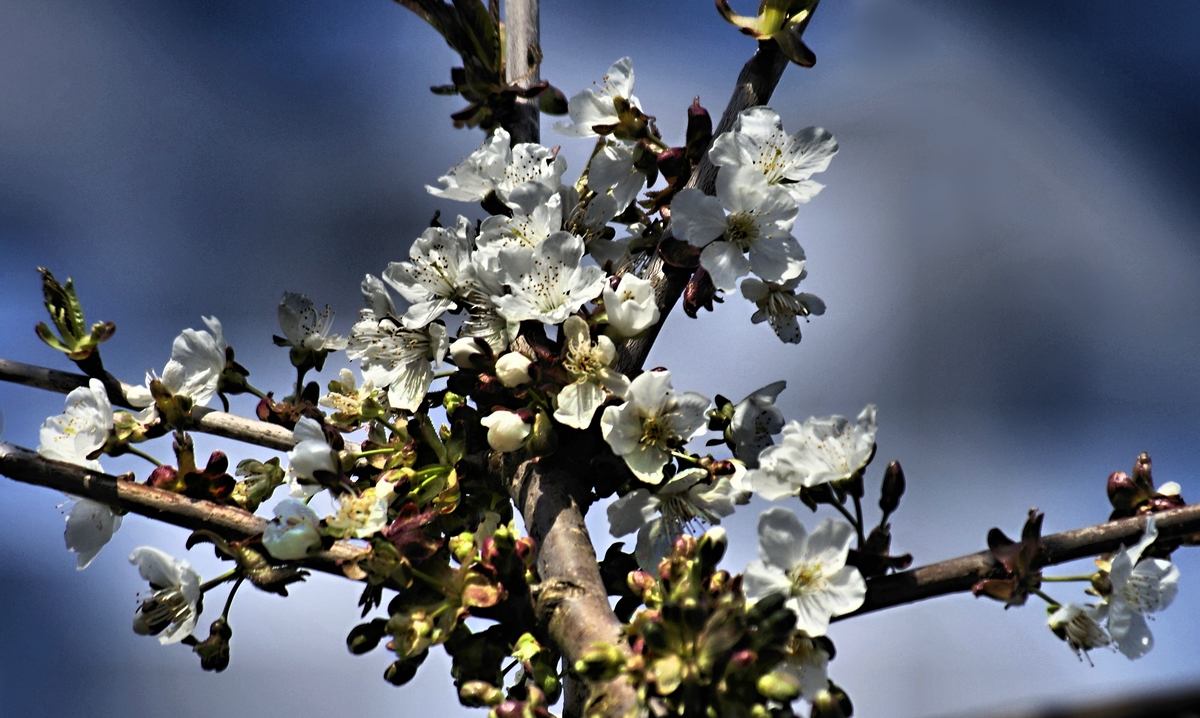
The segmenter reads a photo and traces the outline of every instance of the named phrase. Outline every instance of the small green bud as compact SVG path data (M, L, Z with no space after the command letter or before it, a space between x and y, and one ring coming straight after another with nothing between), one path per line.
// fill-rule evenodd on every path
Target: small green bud
M558 438L551 421L545 411L539 410L536 414L532 430L526 444L527 450L534 456L547 456L554 453L558 444Z
M386 633L388 623L386 619L378 618L367 623L361 624L352 629L347 638L347 645L350 652L356 655L362 655L376 648L382 638Z
M597 642L591 646L575 664L574 671L589 681L600 681L612 679L621 673L625 665L625 656L616 645L602 642Z
M781 670L762 675L756 683L756 688L760 694L770 699L784 703L789 703L799 697L801 692L801 685L799 680L789 673Z
M463 684L459 691L460 702L464 705L470 707L493 707L500 704L504 699L503 691L489 683L479 680L472 680Z

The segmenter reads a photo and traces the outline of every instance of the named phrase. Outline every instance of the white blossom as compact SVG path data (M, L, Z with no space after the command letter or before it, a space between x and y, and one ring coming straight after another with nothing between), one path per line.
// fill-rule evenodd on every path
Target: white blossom
M758 526L760 560L751 562L744 572L743 587L748 600L755 602L770 594L783 594L786 598L785 605L797 615L796 628L814 637L824 635L832 617L852 612L862 605L866 592L865 581L857 568L845 565L854 531L849 523L826 518L810 535L793 512L781 507L774 507L761 514Z
M414 412L420 405L434 377L433 365L440 363L447 350L446 327L436 322L419 329L406 329L390 315L378 319L374 309L367 308L360 313L360 320L353 325L346 353L350 359L362 359L362 376L376 387L386 388L389 407Z
M171 358L166 365L161 376L162 383L172 394L189 396L196 406L205 406L217 391L220 378L226 365L226 347L220 321L214 317L201 317L210 331L185 329L173 342Z
M784 425L783 413L775 404L777 397L786 387L786 381L778 381L756 390L735 405L730 425L729 433L734 442L734 455L752 469L759 467L758 456L762 450L773 444L772 436L781 432Z
M137 565L142 578L148 581L152 590L151 595L142 601L134 616L133 628L139 635L158 635L159 642L164 645L177 643L192 633L198 617L198 605L202 595L200 589L200 578L187 561L178 560L156 548L144 546L134 549L129 558L130 562Z
M474 368L472 357L478 357L483 360L486 355L476 338L463 336L451 343L449 347L450 358L456 367L468 369Z
M288 453L289 465L287 471L287 478L292 498L307 498L321 490L321 484L315 476L316 472L338 473L338 467L335 453L328 443L320 423L309 417L302 417L297 422L293 430L293 438L297 444Z
M790 422L783 428L781 444L766 447L759 455L759 468L748 472L744 480L744 486L768 500L775 500L798 494L800 489L849 478L864 467L872 455L877 428L875 405L868 405L859 415L853 425L843 416L835 416L821 418L811 417L802 425L795 421Z
M813 174L825 171L839 148L832 134L821 128L809 127L792 136L785 134L780 116L768 107L756 106L743 111L736 120L732 131L721 134L715 139L709 152L709 160L718 167L750 167L761 173L770 184L782 186L799 203L806 203L822 189L822 185L810 179Z
M632 94L634 76L631 59L625 56L613 64L602 80L602 87L597 90L589 88L572 97L568 102L568 116L572 122L556 122L553 126L554 130L565 135L575 137L593 137L599 134L594 128L598 126L608 126L618 124L620 120L614 100L618 97L626 99L635 107L641 106L637 99Z
M426 186L427 192L445 199L468 202L480 201L493 191L502 202L512 205L512 194L531 190L527 185L535 185L553 192L557 190L566 167L566 159L556 156L555 151L534 143L520 143L510 148L510 134L501 127L477 150L439 179L442 188Z
M391 262L383 274L383 279L411 304L402 319L404 326L409 329L419 329L429 324L446 312L457 309L456 301L465 291L466 280L472 275L463 273L468 265L475 240L475 225L460 215L456 228L430 227L411 245L407 262Z
M757 311L750 317L753 323L768 322L777 335L783 342L797 344L801 341L801 332L797 318L812 315L823 315L826 309L824 302L813 294L795 291L801 280L805 278L806 272L802 271L800 275L780 284L765 282L753 278L745 279L740 288L744 297L757 305Z
M329 334L333 324L334 314L327 304L323 312L318 312L310 298L302 294L285 291L278 307L278 315L281 328L284 334L282 345L319 352L329 352L344 349L346 345L346 339L337 334Z
M768 185L764 177L753 168L729 167L718 172L715 197L711 197L696 189L686 188L676 195L670 208L674 235L702 248L700 263L709 272L716 287L728 293L736 290L737 280L751 272L764 280L779 283L799 276L804 268L804 252L790 232L798 212L796 202L785 190Z
M1081 660L1091 649L1108 646L1112 643L1111 637L1100 623L1107 611L1107 605L1098 606L1069 603L1058 608L1048 618L1048 625L1053 632L1065 641Z
M507 453L520 449L531 432L532 426L524 421L516 412L500 409L496 409L489 415L481 419L480 423L488 429L487 438L489 444L493 450Z
M263 541L264 547L271 556L277 559L287 561L303 559L320 549L322 541L319 523L320 519L314 511L301 501L289 498L282 501L274 507L274 519L264 528Z
M343 367L339 372L338 391L331 391L318 399L318 404L334 410L334 416L346 417L335 421L356 421L362 412L364 403L373 398L376 390L372 381L367 379L359 386L352 371Z
M343 538L366 538L377 533L387 526L387 509L392 496L391 485L385 480L380 480L378 489L372 486L357 496L342 496L336 500L337 514L326 519L326 524L331 535Z
M653 484L661 483L663 477L663 468L670 457L670 452L706 430L705 412L710 403L709 399L695 392L676 394L671 384L671 376L669 371L649 371L640 375L629 384L624 405L606 407L601 419L602 434L615 453L623 458L630 469L642 482Z
M599 296L606 282L604 271L595 266L580 266L585 244L581 239L567 232L557 232L531 251L523 248L508 248L500 250L498 257L501 281L511 290L510 294L493 296L492 300L501 316L511 322L535 320L550 324L560 324L583 305Z
M564 366L572 380L558 395L554 418L565 425L584 430L591 424L594 413L604 403L608 394L623 399L629 387L629 380L611 367L616 359L616 347L609 338L602 335L593 343L586 321L577 316L570 316L562 326L566 347Z
M88 457L103 449L113 425L113 409L103 383L93 377L87 387L78 387L66 396L64 413L46 419L41 428L38 454L46 458L78 465L97 472L104 471L99 461ZM106 505L89 499L71 496L76 502L67 516L64 536L66 547L77 555L77 569L81 570L87 567L120 527L123 518Z
M792 639L785 661L778 667L798 680L801 687L801 697L810 702L814 701L819 693L828 689L828 664L831 656L819 642L802 632L798 632Z
M660 312L656 304L652 283L631 273L623 274L615 289L606 285L602 294L603 302L609 325L622 337L634 337L659 322Z
M638 531L635 553L641 569L654 572L658 564L669 552L674 541L689 531L719 524L722 518L734 512L734 491L727 477L720 477L710 485L706 469L693 468L678 473L652 493L644 488L638 488L624 495L610 505L607 512L611 534L618 537Z
M1109 574L1112 585L1112 593L1109 599L1108 630L1121 652L1131 659L1142 657L1153 648L1153 638L1146 621L1146 615L1166 609L1173 602L1178 590L1179 570L1170 561L1154 558L1142 558L1143 552L1157 539L1158 533L1152 513L1148 518L1143 538L1136 544L1123 549L1113 558Z
M590 190L598 195L611 194L615 209L614 216L626 210L646 184L648 177L634 166L634 148L610 140L593 156L588 171L587 183Z
M499 250L504 247L535 247L554 233L563 229L563 210L561 194L556 193L544 198L536 195L528 194L521 198L521 205L513 209L513 216L497 215L489 217L482 222L479 236L476 243L481 251Z
M500 276L499 249L475 251L471 263L466 269L465 283L466 287L465 300L468 306L468 316L460 328L460 337L480 338L487 342L495 355L506 350L519 332L520 322L507 320L498 311L492 297L504 295L505 288Z
M508 352L501 356L495 364L496 375L502 385L508 388L514 388L530 382L532 379L528 371L533 362L524 355L518 352Z

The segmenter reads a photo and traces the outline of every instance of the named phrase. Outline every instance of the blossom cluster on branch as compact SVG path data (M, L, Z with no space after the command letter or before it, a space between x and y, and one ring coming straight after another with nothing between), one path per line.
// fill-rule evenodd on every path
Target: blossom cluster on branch
M43 323L37 333L91 376L41 428L39 454L99 472L102 455L137 454L155 465L141 480L155 488L254 512L286 490L263 534L234 541L201 529L187 543L209 542L231 569L206 583L188 563L146 546L129 556L149 585L134 616L135 631L192 647L205 669L222 671L230 662L230 605L243 582L282 596L308 575L303 562L339 541L356 541L365 551L340 569L365 585L359 604L364 621L346 639L356 655L383 645L393 654L384 677L398 686L411 680L433 646L451 655L459 699L499 716L547 714L568 680L621 681L636 694L638 711L655 715L790 716L801 698L817 716L849 716L851 700L827 675L837 649L827 634L831 621L863 607L868 579L906 568L913 558L891 553L891 523L907 484L899 462L888 463L879 480L879 522L871 528L862 507L876 447L876 407L869 404L853 420L840 416L787 421L775 402L787 384L774 381L738 401L675 388L670 370L619 367L619 346L655 333L668 311L646 269L657 260L688 277L684 303L689 316L737 292L755 305L752 322L765 323L786 343L800 343L800 320L825 313L824 301L799 289L808 261L792 230L839 147L830 132L813 126L790 135L770 107L751 106L718 136L698 99L689 109L684 145L668 145L634 93L633 61L622 57L597 84L566 101L558 133L595 142L589 160L572 183L557 148L513 140L504 123L515 106L493 46L472 66L468 39L501 41L481 24L496 13L453 19L441 3L409 2L461 52L468 68L451 89L473 102L457 121L490 130L485 143L426 189L441 200L478 204L487 217L430 223L407 252L361 281L363 308L345 336L334 333L334 313L300 293L285 292L278 306L280 337L297 379L278 397L253 386L214 316L175 338L168 362L121 398L136 411L113 411L112 394L123 389L100 362L99 345L114 335L112 322L87 327L75 289L43 270L44 295L58 334ZM537 544L518 530L509 483L518 464L571 468L569 494L582 505L606 498L611 535L636 536L632 553L614 543L597 567L625 630L617 643L596 643L574 662L539 622ZM1018 542L995 529L988 537L996 568L974 591L1013 606L1039 595L1050 604L1049 627L1079 654L1111 644L1134 659L1153 646L1145 618L1173 602L1179 574L1150 517L1141 541L1101 559L1086 580L1097 603L1059 603L1044 593L1040 514L1032 514ZM219 450L198 461L195 409L243 392L256 396L256 417L293 432L287 459L246 457L235 465ZM834 511L809 530L791 508L772 507L758 521L759 556L740 575L718 568L729 539L719 524L755 496ZM801 65L812 55L799 39L816 3L769 3L755 20L722 12L747 33L780 46ZM66 544L85 569L121 525L120 510L80 497L67 517ZM1183 505L1178 486L1154 487L1145 456L1130 476L1114 473L1108 489L1117 516L1137 516ZM206 638L195 633L208 591L233 584ZM337 352L353 365L322 385L306 378ZM688 184L705 161L717 168L714 196ZM161 462L139 447L169 436L173 462ZM327 494L333 512L321 517L311 501ZM555 99L547 84L528 95Z

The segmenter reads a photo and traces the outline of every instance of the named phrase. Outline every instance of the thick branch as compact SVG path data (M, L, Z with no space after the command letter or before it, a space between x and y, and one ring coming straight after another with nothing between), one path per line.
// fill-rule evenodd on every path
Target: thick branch
M761 42L759 48L742 69L733 93L718 125L714 131L714 137L731 129L739 114L747 108L767 103L789 62L774 41ZM678 302L691 276L692 272L667 266L656 254L642 273L642 278L652 281L661 319L645 336L624 342L619 348L618 370L627 375L642 367L655 341L671 310ZM715 194L716 169L705 155L686 186L696 188L709 195Z
M280 426L202 407L193 410L194 430L282 451L289 451L295 444L291 432ZM90 379L86 375L66 372L4 359L0 359L0 381L6 381L62 393L68 393L77 388L88 385ZM122 383L123 394L118 396L110 388L109 397L113 405L136 410L129 402L126 396L132 386Z
M95 472L73 464L46 459L24 448L0 440L0 474L24 483L55 489L74 496L88 498L119 509L192 530L206 529L231 540L239 540L261 534L268 521L241 509L193 499L174 493L139 484L133 481ZM344 575L336 562L361 557L367 550L345 542L336 542L332 548L304 561L305 567L340 576Z
M995 575L996 564L990 552L985 551L869 580L866 600L858 611L833 619L838 620L943 595L969 591L978 580ZM1135 542L1144 532L1146 517L1142 516L1114 521L1042 537L1051 566L1116 550L1122 545ZM1160 539L1175 539L1200 533L1200 504L1154 514Z
M541 55L539 31L539 0L506 0L505 7L505 83L526 88L540 81L540 67ZM540 141L539 111L535 99L516 98L515 118L508 129L513 144Z

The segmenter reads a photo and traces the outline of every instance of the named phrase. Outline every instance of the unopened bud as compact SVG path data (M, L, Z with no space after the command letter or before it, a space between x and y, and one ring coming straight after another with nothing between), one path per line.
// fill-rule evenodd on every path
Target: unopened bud
M518 352L508 352L499 358L495 365L495 373L502 385L508 388L514 388L529 383L532 379L528 371L533 362L529 358Z
M232 630L226 619L222 616L211 624L209 637L204 641L193 646L193 651L201 657L201 668L219 673L228 667L230 659L230 641L232 634Z
M479 369L488 356L483 347L487 345L483 340L472 337L463 337L453 342L450 346L449 351L453 362L459 369Z
M800 696L801 688L800 681L794 676L784 671L780 670L762 675L756 683L756 688L760 694L770 699L784 703L789 703Z
M463 684L459 691L460 700L465 705L471 707L493 707L503 702L504 695L501 690L489 683L479 680L472 680Z
M906 489L906 483L904 473L899 461L892 461L886 468L882 483L879 506L886 516L895 512Z
M492 449L502 452L512 452L521 448L532 431L532 427L521 418L517 413L499 408L479 421L488 429L487 440Z
M625 662L625 656L617 646L609 643L598 642L586 651L574 666L575 672L590 681L600 681L612 679L621 673Z
M729 666L734 670L739 670L753 665L757 660L757 653L749 649L744 649L733 654L730 658Z
M1148 453L1144 452L1137 457L1133 468L1132 479L1139 490L1149 494L1154 494L1154 487L1151 470L1152 466L1151 458Z
M449 545L451 554L459 564L464 564L474 557L476 548L474 535L468 532L465 532L450 538Z
M1107 481L1107 492L1109 500L1115 511L1122 512L1132 511L1136 506L1149 497L1149 493L1141 491L1130 476L1123 471L1112 472Z
M529 452L534 456L547 456L554 453L557 448L558 442L557 434L548 415L543 411L539 410L536 415L527 445Z
M701 536L697 548L697 554L699 559L702 574L707 574L714 570L724 556L728 542L725 529L719 526L711 529Z
M376 648L386 632L388 620L378 618L367 623L361 624L352 629L346 640L349 651L356 655L362 655Z
M689 559L694 556L697 544L695 537L685 534L674 541L671 552L674 557Z
M394 661L385 671L384 678L390 683L397 686L405 685L415 677L417 670L423 661L427 653L423 653L413 658Z

